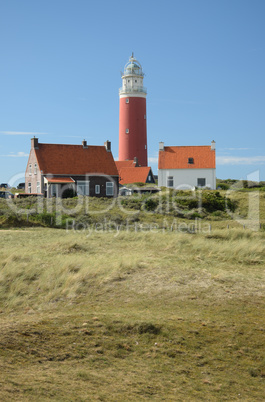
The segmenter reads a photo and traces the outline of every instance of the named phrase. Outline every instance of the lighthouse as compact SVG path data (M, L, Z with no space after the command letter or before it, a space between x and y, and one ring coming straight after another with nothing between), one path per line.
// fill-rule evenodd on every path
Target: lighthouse
M141 64L137 60L132 52L132 55L122 71L122 86L119 91L120 104L119 109L119 161L132 160L136 157L140 166L147 166L147 139L146 116L146 99L147 93L146 89L143 85L143 81L144 75Z

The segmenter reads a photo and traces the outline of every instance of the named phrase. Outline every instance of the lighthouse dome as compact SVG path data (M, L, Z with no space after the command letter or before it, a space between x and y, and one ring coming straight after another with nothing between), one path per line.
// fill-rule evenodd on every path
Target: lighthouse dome
M122 75L138 75L142 76L144 75L142 69L141 65L134 57L133 52L132 55L129 59L129 61L125 66L124 70L124 74Z

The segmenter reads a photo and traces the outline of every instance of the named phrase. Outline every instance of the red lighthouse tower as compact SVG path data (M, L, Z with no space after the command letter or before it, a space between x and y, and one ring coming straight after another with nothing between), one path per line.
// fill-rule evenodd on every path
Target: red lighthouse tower
M133 53L125 67L122 76L122 86L119 91L120 102L119 119L119 160L131 160L137 157L140 166L147 166L147 140L146 117L146 97L147 93L146 88L143 87L143 80L144 74L140 63L135 58Z

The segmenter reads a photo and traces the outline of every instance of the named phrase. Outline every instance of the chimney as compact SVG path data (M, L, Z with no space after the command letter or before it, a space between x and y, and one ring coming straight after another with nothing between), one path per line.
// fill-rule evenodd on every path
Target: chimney
M216 144L214 140L211 142L211 150L215 150L215 144Z
M87 143L88 142L84 139L82 142L82 144L84 149L87 148L88 148Z
M138 167L138 158L136 157L134 157L134 162L136 167Z
M164 151L164 142L159 142L159 151Z
M35 138L35 135L32 139L31 137L31 147L32 149L36 149L40 148L38 146L38 138Z
M108 141L104 142L104 145L107 151L107 152L111 152L111 142L107 140Z

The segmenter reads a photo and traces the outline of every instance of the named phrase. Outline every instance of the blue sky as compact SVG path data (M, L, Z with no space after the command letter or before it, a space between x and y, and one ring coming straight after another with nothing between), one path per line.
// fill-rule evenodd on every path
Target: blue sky
M22 181L30 148L30 139L34 134L41 142L79 144L84 138L92 145L102 145L106 139L111 140L114 158L118 156L119 88L121 84L120 73L132 52L142 65L146 76L143 84L147 87L147 123L149 163L157 174L158 141L164 141L166 145L209 145L214 138L217 149L217 177L241 179L258 170L260 181L265 179L265 0L189 0L139 1L39 0L1 0L0 8L0 182L18 181Z

